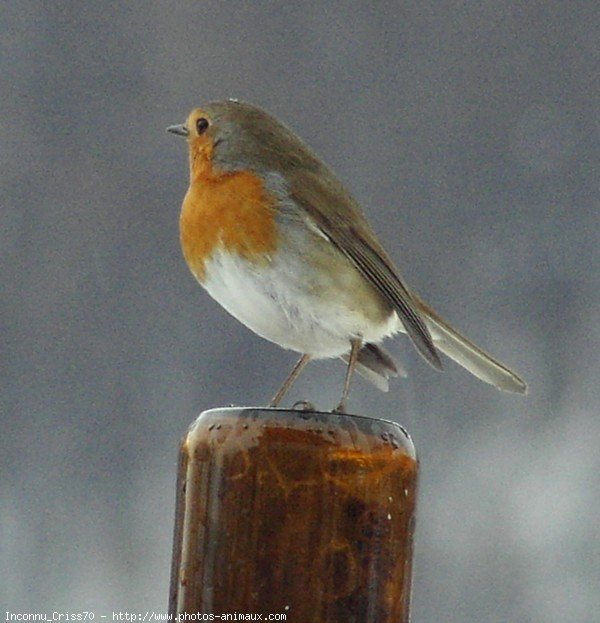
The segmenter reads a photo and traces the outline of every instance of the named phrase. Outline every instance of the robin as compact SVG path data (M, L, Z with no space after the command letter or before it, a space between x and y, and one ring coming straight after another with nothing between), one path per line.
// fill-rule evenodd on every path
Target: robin
M234 100L225 100L192 110L184 124L168 127L168 131L188 139L190 183L183 202L180 218L180 239L184 257L196 280L231 314L261 337L302 355L269 405L278 405L310 359L341 357L348 363L338 411L344 412L354 370L385 391L390 377L399 375L392 358L378 345L384 338L404 331L425 360L435 368L441 370L440 351L481 379L505 391L526 393L526 385L520 377L456 331L407 286L375 235L356 201L329 168L290 129L258 107Z

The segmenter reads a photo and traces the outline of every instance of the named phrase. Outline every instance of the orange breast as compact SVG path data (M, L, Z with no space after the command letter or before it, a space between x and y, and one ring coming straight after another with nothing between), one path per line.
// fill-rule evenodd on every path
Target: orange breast
M211 170L193 178L184 200L180 220L180 239L184 256L193 274L201 281L205 279L206 262L218 247L241 256L253 262L267 261L269 255L275 251L277 244L277 230L275 220L276 200L265 190L261 179L249 172L224 173L216 174Z

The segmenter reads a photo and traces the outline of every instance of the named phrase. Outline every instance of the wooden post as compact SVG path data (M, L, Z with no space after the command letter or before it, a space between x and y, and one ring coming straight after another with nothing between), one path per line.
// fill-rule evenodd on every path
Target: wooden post
M297 623L407 623L409 616L415 501L418 464L412 442L402 426L384 420L332 413L261 408L226 408L203 412L192 426L181 446L170 597L170 614L232 615L215 620L244 620L241 615L262 615L262 620L281 620Z

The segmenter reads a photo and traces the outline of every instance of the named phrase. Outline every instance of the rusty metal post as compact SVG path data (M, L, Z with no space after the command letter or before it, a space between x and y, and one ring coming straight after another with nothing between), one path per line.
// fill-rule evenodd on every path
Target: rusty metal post
M262 615L262 619L304 623L406 623L409 619L413 535L418 464L412 442L402 426L384 420L332 413L260 408L229 408L204 411L191 427L181 446L170 599L170 614L231 615Z

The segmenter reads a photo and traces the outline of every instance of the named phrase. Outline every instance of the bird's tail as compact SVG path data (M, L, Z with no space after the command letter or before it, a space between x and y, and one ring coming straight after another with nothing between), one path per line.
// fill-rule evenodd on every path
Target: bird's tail
M384 351L380 346L371 343L367 343L362 346L359 352L355 371L382 391L387 392L389 387L388 381L390 377L407 376L403 369L399 369L389 354ZM340 357L346 362L348 362L349 354Z
M417 303L419 310L422 314L431 333L435 345L439 350L459 364L481 380L495 386L499 389L511 392L523 394L527 394L527 385L517 374L482 350L453 328L417 296L413 294L414 299Z
M462 366L478 378L502 390L523 394L527 394L527 385L516 373L481 349L453 328L415 294L412 294L432 336L436 348ZM389 354L378 345L368 343L363 345L359 352L356 369L359 374L382 391L387 392L389 387L389 377L406 377L405 371L397 366ZM340 357L348 363L348 354Z

